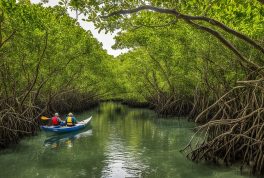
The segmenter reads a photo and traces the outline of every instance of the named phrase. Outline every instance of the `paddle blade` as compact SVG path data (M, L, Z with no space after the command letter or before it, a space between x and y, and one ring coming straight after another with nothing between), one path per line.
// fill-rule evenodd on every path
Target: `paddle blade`
M50 118L43 116L41 116L41 120L49 120Z

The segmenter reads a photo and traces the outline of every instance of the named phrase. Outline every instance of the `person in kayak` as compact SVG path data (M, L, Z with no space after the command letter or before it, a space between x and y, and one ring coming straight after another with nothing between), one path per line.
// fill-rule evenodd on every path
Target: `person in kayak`
M73 115L72 113L69 113L67 118L66 119L66 125L69 126L73 126L78 123L76 119Z
M52 124L52 125L57 126L61 124L62 120L60 118L58 113L55 113L51 120Z

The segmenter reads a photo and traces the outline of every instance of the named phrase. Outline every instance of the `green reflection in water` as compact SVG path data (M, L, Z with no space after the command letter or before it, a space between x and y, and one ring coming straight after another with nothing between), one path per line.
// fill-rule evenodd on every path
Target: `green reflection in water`
M2 168L0 176L5 178L14 177L112 177L116 178L121 177L151 177L196 178L242 178L237 167L229 168L217 167L212 165L196 164L188 160L178 151L186 145L193 133L190 129L194 127L193 123L188 122L183 119L166 119L158 118L154 112L146 109L132 109L118 104L110 103L103 103L97 108L91 111L82 113L76 116L81 120L93 115L91 126L79 132L59 135L49 134L42 132L37 136L25 139L19 144L0 153L0 164Z

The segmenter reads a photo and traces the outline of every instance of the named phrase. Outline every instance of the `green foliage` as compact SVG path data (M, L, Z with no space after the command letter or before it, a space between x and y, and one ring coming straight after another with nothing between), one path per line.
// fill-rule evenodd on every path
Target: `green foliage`
M105 19L100 17L105 16L113 12L123 9L132 9L144 5L151 5L153 6L171 9L175 9L184 14L198 16L205 16L213 18L220 21L225 24L236 30L240 31L251 36L260 36L264 27L264 6L259 1L255 0L197 0L165 0L167 1L159 0L139 1L135 0L125 1L118 0L114 1L105 0L103 1L89 1L81 2L82 5L77 8L81 11L88 15L88 21L93 21L98 29L105 29L108 31L112 31L118 28L126 29L128 24L130 24L130 17L137 16L144 12L138 12L137 15L131 15L114 16L110 18ZM145 16L145 19L149 18Z
M104 29L107 31L112 31L118 29L122 30L116 38L117 41L113 48L119 49L130 48L130 52L119 57L113 63L119 67L115 72L120 73L117 80L122 84L122 97L143 100L160 92L178 93L179 95L192 97L197 89L207 92L209 97L213 94L219 95L234 86L237 80L244 78L246 73L236 61L234 54L223 47L219 41L205 33L199 32L190 26L178 20L173 16L150 11L142 11L126 15L117 15L109 17L105 19L102 17L122 9L132 9L144 5L150 5L163 8L175 9L184 14L195 16L206 16L217 20L230 27L235 30L259 40L262 40L264 31L263 5L256 0L237 1L227 0L214 1L216 0L166 1L155 0L151 1L106 1L102 4L94 2L87 2L88 6L83 7L82 11L88 13L88 21L93 21L99 30ZM221 33L236 46L247 56L250 54L256 56L255 60L261 63L261 55L249 46L233 36L222 31L211 25L207 27L217 30ZM198 24L202 25L205 23L201 22Z
M3 14L1 18L5 27L2 31L2 38L6 39L15 31L14 37L0 49L3 56L2 65L7 66L4 78L10 75L13 80L2 86L9 92L14 84L22 90L30 86L35 78L37 79L33 90L40 88L44 95L58 93L73 89L82 92L92 92L101 94L102 98L114 98L133 99L142 101L159 93L171 93L183 96L192 97L197 89L207 92L209 97L214 93L221 93L233 86L237 80L242 79L246 73L236 60L234 55L224 47L213 37L196 29L171 15L158 13L151 11L141 11L134 14L113 16L106 19L102 17L118 10L135 8L144 5L150 5L163 8L176 9L183 14L195 16L204 16L216 19L228 26L260 41L263 37L263 5L256 0L237 1L229 0L204 0L200 1L190 0L162 1L158 0L148 1L87 1L83 0L59 1L59 6L45 8L40 5L33 5L22 1L18 2L5 0L0 2ZM97 40L93 38L91 33L82 29L75 20L69 17L66 10L67 6L88 16L87 20L92 21L99 30L113 31L117 29L121 30L116 38L115 49L129 48L131 51L114 59L103 50ZM221 33L246 55L256 56L256 62L261 63L261 55L231 35L224 32L209 24L207 26ZM206 22L198 22L200 26Z
M9 39L0 49L1 59L0 65L2 66L1 77L4 81L0 84L2 97L14 96L23 96L28 89L32 86L33 87L30 92L32 96L42 96L41 100L46 101L48 96L59 94L66 91L74 90L82 93L91 92L97 95L104 94L106 91L102 85L107 85L105 78L110 77L109 73L109 69L107 65L107 60L112 58L102 48L100 43L93 37L90 31L86 31L80 27L74 19L70 18L64 8L58 6L45 8L40 5L35 5L22 2L18 3L14 1L1 1L0 7L3 14L0 32L3 40ZM12 38L8 39L13 32ZM2 91L6 91L4 96Z

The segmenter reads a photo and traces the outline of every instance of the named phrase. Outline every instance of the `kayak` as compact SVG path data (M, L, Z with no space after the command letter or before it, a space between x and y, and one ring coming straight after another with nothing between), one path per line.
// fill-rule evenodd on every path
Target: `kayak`
M70 126L41 126L41 129L45 131L59 133L64 133L68 132L77 131L83 128L84 128L91 122L92 116L84 120L79 122L74 126L68 127Z

